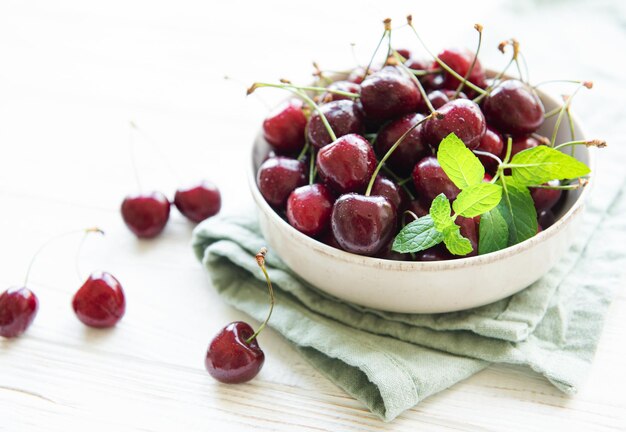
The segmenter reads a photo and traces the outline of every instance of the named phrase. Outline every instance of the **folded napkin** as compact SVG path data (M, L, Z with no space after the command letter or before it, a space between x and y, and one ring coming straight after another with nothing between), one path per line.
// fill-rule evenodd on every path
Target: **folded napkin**
M590 366L602 328L605 313L626 262L626 198L623 180L617 184L612 176L613 187L596 187L585 213L584 222L570 250L553 269L540 280L516 295L489 305L466 311L444 314L418 315L383 312L349 304L324 293L299 279L271 249L267 257L268 271L275 287L277 302L269 325L288 339L306 359L331 380L385 421L391 420L423 399L468 377L492 363L524 364L543 375L561 391L575 393ZM265 243L252 211L243 214L208 219L194 230L193 245L196 254L208 270L213 284L225 301L261 321L267 313L268 301L265 280L253 257Z

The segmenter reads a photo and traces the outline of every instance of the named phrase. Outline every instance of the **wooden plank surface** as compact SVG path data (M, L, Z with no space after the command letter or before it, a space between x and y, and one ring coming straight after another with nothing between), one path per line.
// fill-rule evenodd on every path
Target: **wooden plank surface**
M594 11L581 12L582 3L557 4L500 2L470 5L459 1L413 6L375 2L253 2L249 4L190 1L162 3L145 1L4 1L0 5L0 289L21 283L30 257L40 243L55 233L95 225L105 228L107 237L88 239L79 260L82 274L101 268L116 274L127 291L128 313L117 328L107 331L87 330L75 318L68 303L78 286L74 258L79 238L67 238L50 245L35 265L30 284L41 300L41 311L27 335L15 341L0 340L0 431L136 430L140 431L205 430L331 430L335 431L422 430L622 430L626 428L625 366L626 300L622 286L610 312L590 377L577 396L567 397L529 369L494 366L427 400L389 424L384 424L314 370L277 334L269 329L260 338L268 359L259 377L247 385L231 386L217 384L203 370L204 351L213 334L229 321L249 318L222 303L188 247L192 226L174 211L165 233L154 241L137 241L124 227L117 210L124 195L136 191L129 155L129 120L135 120L147 134L136 138L142 185L171 194L179 184L206 176L219 184L224 198L224 211L252 211L244 171L251 139L268 107L284 95L271 90L246 99L243 89L253 81L286 77L306 83L313 58L329 69L353 65L349 42L356 42L356 56L363 62L381 34L380 20L388 15L400 22L406 12L413 12L425 38L436 49L447 44L474 45L473 22L485 24L485 64L496 67L504 61L494 47L499 40L515 35L522 41L534 81L555 77L594 79L598 87L575 104L592 134L623 144L619 122L626 95L619 72L625 61L608 46L623 46L626 36L620 25L626 17L619 3L599 2ZM408 46L417 46L406 31L393 36ZM608 157L623 157L624 151L611 149Z

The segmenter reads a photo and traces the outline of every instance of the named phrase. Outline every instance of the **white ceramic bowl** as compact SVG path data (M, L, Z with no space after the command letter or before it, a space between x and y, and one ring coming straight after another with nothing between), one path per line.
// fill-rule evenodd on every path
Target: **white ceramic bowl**
M530 239L509 248L485 255L438 262L409 262L385 260L353 254L329 246L305 235L293 228L274 211L261 195L256 182L256 170L271 149L260 132L253 145L251 162L249 168L249 185L258 210L260 226L269 248L280 256L290 268L302 278L318 288L341 299L367 307L388 311L408 313L436 313L457 311L487 304L515 294L537 280L553 267L570 246L581 218L583 209L591 184L582 190L570 191L555 224ZM576 157L594 169L593 150L576 145ZM539 92L547 112L559 105L552 97ZM555 120L554 116L545 122L539 132L550 137ZM569 129L564 121L556 142L569 141ZM577 120L573 118L577 139L585 138Z

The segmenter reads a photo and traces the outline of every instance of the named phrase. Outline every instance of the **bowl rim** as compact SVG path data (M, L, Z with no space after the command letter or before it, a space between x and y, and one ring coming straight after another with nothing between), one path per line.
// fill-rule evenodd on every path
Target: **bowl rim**
M551 226L528 239L515 245L488 254L459 258L451 260L429 261L398 261L355 254L335 248L302 233L295 229L276 212L266 201L261 194L257 184L256 173L254 167L254 152L258 139L263 135L258 131L252 141L249 164L247 169L249 186L256 204L264 213L269 214L273 221L281 225L305 247L344 262L348 262L354 265L365 265L394 271L433 271L454 270L471 266L480 266L504 260L512 256L529 250L552 237L575 217L582 209L595 182L596 156L596 149L592 147L587 147L589 166L591 170L588 182L577 199L564 215ZM557 99L544 91L537 89L541 100L547 100L558 105ZM573 123L577 125L582 134L582 138L587 136L576 114L571 113Z

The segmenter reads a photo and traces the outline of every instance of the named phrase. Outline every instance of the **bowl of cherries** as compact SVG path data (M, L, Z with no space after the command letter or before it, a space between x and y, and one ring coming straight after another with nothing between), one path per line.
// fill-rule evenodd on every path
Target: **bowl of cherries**
M317 68L313 85L300 86L287 81L253 84L248 93L264 87L280 88L293 94L267 116L253 145L249 170L250 186L258 211L261 230L270 247L304 280L335 297L363 306L402 313L435 313L457 311L487 304L517 293L543 276L571 246L588 195L595 148L605 146L605 141L585 139L579 121L569 112L573 96L581 89L593 87L589 81L572 81L572 93L561 101L541 91L544 83L532 85L521 71L519 42L511 38L497 47L511 59L501 71L484 69L478 58L483 27L476 25L480 40L476 50L448 48L434 55L422 42L408 16L408 26L428 56L420 57L405 49L395 49L391 43L391 22L386 20L380 47L387 41L385 60L339 73L327 73Z

